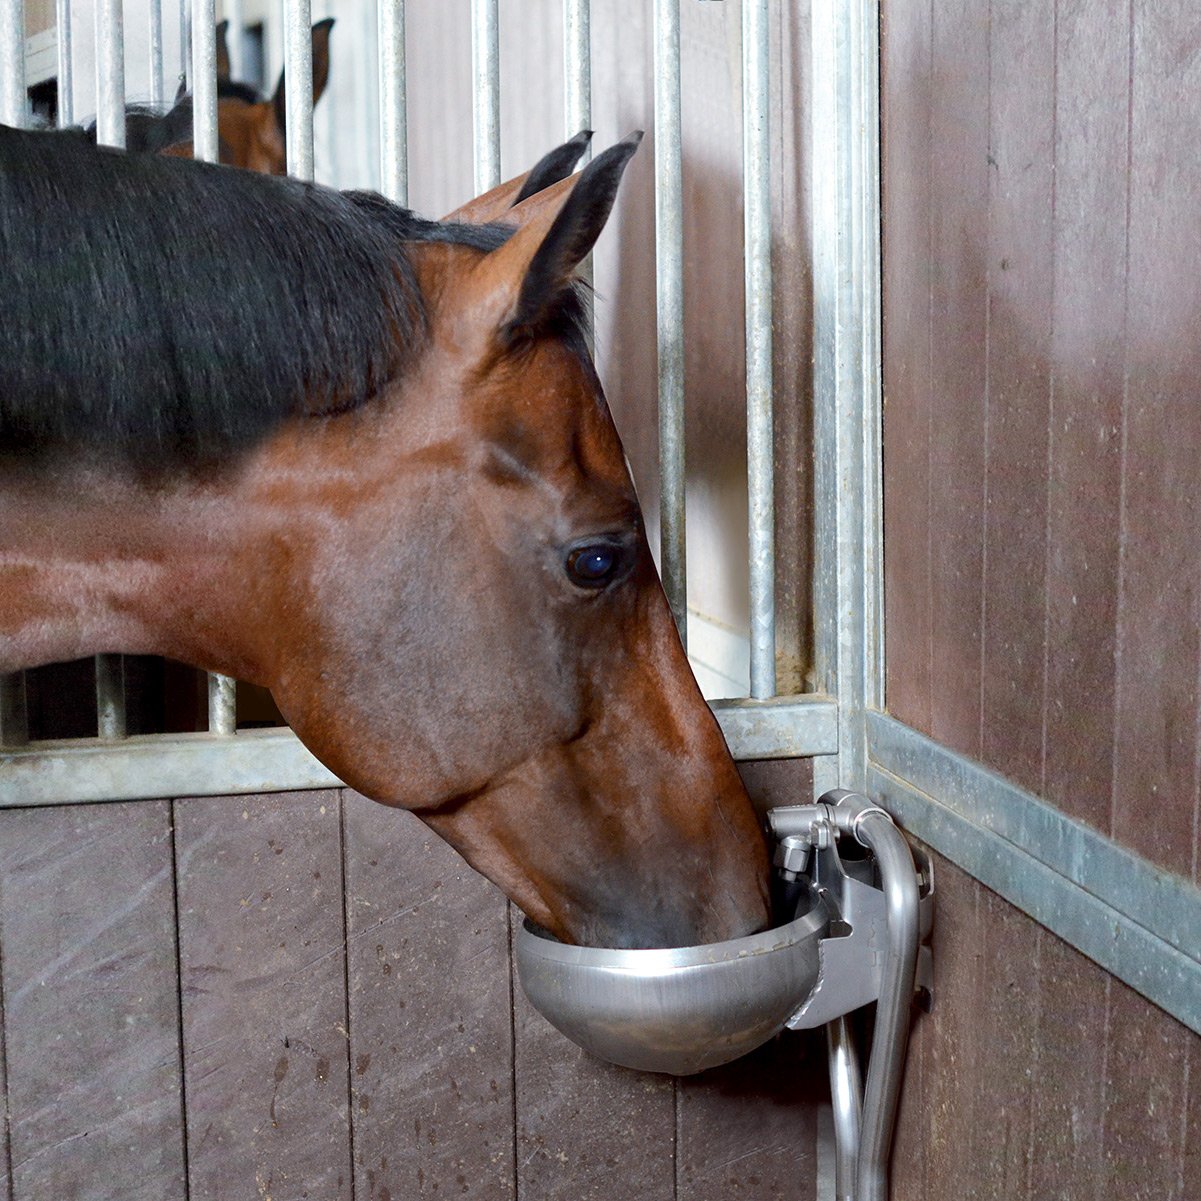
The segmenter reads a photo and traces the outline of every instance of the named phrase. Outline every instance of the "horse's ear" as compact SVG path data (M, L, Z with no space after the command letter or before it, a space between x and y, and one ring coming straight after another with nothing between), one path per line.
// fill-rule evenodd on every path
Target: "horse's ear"
M216 25L216 73L219 80L230 80L231 76L230 58L227 41L228 28L229 24L228 20L223 20Z
M330 70L329 45L330 32L334 23L334 18L326 18L312 27L313 104L317 103L327 86ZM285 73L282 69L272 101L276 122L281 131L286 130L286 108Z
M501 340L509 341L525 331L537 330L553 311L571 281L575 269L590 252L611 213L620 180L641 139L639 131L601 153L576 176L538 192L512 209L518 230L504 245L489 254L479 266L508 298L499 317Z
M319 101L327 86L330 72L330 35L335 19L331 17L324 19L313 26L312 31L313 95L314 105Z
M521 201L566 177L583 154L592 136L592 131L584 130L546 155L529 171L501 184L464 204L446 216L442 221L476 224L483 224L506 219L511 208Z

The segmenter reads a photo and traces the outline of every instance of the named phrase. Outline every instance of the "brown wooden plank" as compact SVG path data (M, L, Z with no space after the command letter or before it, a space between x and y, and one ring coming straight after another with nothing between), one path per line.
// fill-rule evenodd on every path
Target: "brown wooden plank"
M518 1195L525 1201L609 1201L636 1188L639 1201L674 1201L675 1101L674 1084L670 1077L633 1072L601 1062L568 1041L535 1012L514 982L514 1037L516 1108L516 1152Z
M507 902L499 891L470 868L412 815L345 793L348 960L356 1196L364 1201L399 1201L428 1196L461 1195L488 1199L514 1197L512 1050Z
M924 733L931 729L931 507L930 448L932 408L931 383L931 122L931 3L884 6L882 16L882 142L883 334L885 562L886 698L888 710Z
M1053 170L1055 98L1055 0L992 0L989 33L989 112L988 370L986 411L983 591L983 761L1020 784L1035 790L1041 787L1043 759L1042 699L1044 675L1045 550L1053 258Z
M1188 0L1159 0L1134 4L1133 82L1130 183L1130 218L1123 543L1119 620L1114 833L1119 840L1169 869L1191 876L1195 869L1197 839L1198 683L1201 654L1201 593L1195 585L1201 571L1201 492L1197 487L1197 447L1201 445L1201 406L1197 402L1197 380L1201 375L1201 346L1195 334L1201 314L1201 263L1194 228L1201 197L1201 162L1178 149L1201 125L1201 11Z
M786 1033L756 1052L732 1064L678 1082L677 1193L678 1201L723 1201L727 1198L743 1198L749 1201L811 1201L815 1197L817 1107L829 1097L824 1034L820 1032Z
M1127 193L1113 181L1125 177L1127 161L1129 16L1127 0L1058 0L1055 181L1055 270L1052 354L1053 374L1048 521L1046 731L1045 796L1061 809L1107 833L1110 829L1115 652L1121 484L1121 443L1124 345Z
M1031 1147L1030 1194L1032 1198L1091 1198L1100 1194L1100 1168L1103 1143L1109 979L1105 972L1050 933L1040 933L1038 970L1042 999L1037 1018L1037 1057L1032 1066L1031 1084L1036 1135Z
M191 1201L245 1196L352 1198L339 793L325 791L255 797L190 799L176 804L181 971Z
M1180 1189L1188 1106L1188 1068L1190 1047L1195 1045L1198 1037L1116 980L1111 986L1106 1074L1104 1157L1101 1196L1122 1196L1133 1201L1191 1201L1197 1193Z
M930 601L932 609L931 734L955 750L980 758L982 552L987 309L988 75L988 10L969 0L946 0L934 8L931 69L932 145L931 187L936 199L931 206L931 486L930 519L933 536Z
M168 804L153 802L0 812L0 901L4 943L5 1024L13 1197L132 1201L182 1196L184 1179L170 815Z
M932 938L935 967L935 1002L923 1033L926 1052L924 1079L929 1128L924 1153L926 1175L921 1191L909 1194L924 1201L957 1201L964 1195L964 1152L971 1144L972 1122L971 1096L981 1081L976 1069L982 1053L977 1033L984 930L980 890L970 877L943 859L936 860L938 907Z

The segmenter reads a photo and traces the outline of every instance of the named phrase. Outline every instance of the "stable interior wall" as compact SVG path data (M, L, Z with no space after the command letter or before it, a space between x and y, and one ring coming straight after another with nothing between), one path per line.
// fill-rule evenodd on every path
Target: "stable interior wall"
M1000 773L1184 880L1201 883L1201 549L1199 526L1201 243L1197 238L1201 169L1191 148L1201 116L1201 15L1189 0L899 2L883 4L884 429L888 710L899 719ZM944 862L936 936L938 990L934 1015L919 1022L898 1150L899 1198L1079 1198L1115 1195L1184 1201L1201 1195L1201 1040Z

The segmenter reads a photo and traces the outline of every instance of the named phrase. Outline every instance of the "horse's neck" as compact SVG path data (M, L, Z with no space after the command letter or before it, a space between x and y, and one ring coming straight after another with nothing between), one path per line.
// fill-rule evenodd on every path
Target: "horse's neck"
M0 481L0 672L107 651L158 653L213 668L242 670L244 678L253 675L253 665L238 661L235 609L223 585L242 553L225 531L221 499L211 496L202 504L194 491L146 489L132 483L82 470Z

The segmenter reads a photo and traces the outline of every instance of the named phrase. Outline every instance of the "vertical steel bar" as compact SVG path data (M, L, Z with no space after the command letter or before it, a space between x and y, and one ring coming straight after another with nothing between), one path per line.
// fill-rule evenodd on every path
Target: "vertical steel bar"
M98 143L110 146L125 147L125 99L122 0L95 0L95 28L97 101L96 134Z
M763 700L775 695L775 600L772 317L769 30L767 0L744 0L742 11L743 72L742 85L743 133L745 315L750 585L750 697Z
M815 761L814 786L819 795L828 786L865 788L867 767L866 712L883 706L883 662L880 340L878 0L817 0L812 9L812 156L821 167L814 172L811 236L814 296L816 665L820 689L836 697L839 714L839 756Z
M313 84L311 18L311 0L285 0L284 7L287 168L290 175L310 181L314 173L313 138Z
M500 94L498 0L471 0L473 100L474 184L477 195L500 184Z
M148 7L149 96L151 106L157 110L163 106L165 98L162 12L162 0L149 0Z
M0 123L23 129L27 122L28 107L25 65L24 6L22 0L0 0Z
M191 0L179 0L179 35L180 63L179 82L186 91L190 91L192 86L191 29Z
M191 73L193 116L193 154L195 158L207 162L217 162L219 158L216 79L216 13L215 0L193 0L191 30Z
M216 77L216 23L215 0L192 0L191 19L191 79L193 98L193 150L195 158L208 162L218 162L219 146ZM226 676L210 674L208 678L208 726L211 733L227 735L236 731L236 681Z
M125 102L123 9L122 0L97 0L95 11L96 77L97 95L96 136L99 144L121 147L125 145ZM94 659L98 736L111 739L124 737L126 729L124 669L120 655L98 654Z
M126 737L127 729L125 698L124 657L119 654L97 654L95 658L95 687L97 707L97 723L98 737L105 739L117 739Z
M59 128L66 128L74 123L74 98L72 40L72 25L70 0L56 0L56 39L57 71L56 82L57 124Z
M857 1053L847 1018L842 1015L826 1025L831 1101L836 1149L835 1164L835 1196L838 1201L855 1201L855 1182L861 1141L862 1099L862 1080Z
M244 81L244 37L245 23L244 6L242 0L224 0L223 10L228 22L226 37L231 80Z
M680 23L679 0L654 0L654 140L660 500L660 566L663 585L682 640L687 644L687 592L685 488L685 423L682 152L680 90Z
M585 129L590 129L592 124L591 83L591 0L564 0L565 110L565 133L569 137ZM591 155L586 149L584 161Z
M405 6L404 0L379 0L380 135L381 139L381 191L388 198L402 205L408 205L407 92Z

